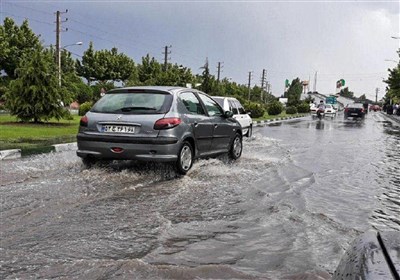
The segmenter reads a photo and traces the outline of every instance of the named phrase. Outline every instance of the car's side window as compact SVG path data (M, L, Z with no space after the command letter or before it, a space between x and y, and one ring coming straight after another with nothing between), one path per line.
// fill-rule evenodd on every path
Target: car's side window
M239 114L246 114L246 112L242 105L241 105L239 101L237 101L235 102L238 108L239 112Z
M205 115L204 109L203 108L198 99L193 92L184 92L179 95L179 98L182 102L189 113L194 114L201 115Z
M238 110L235 103L231 100L228 100L229 105L230 109L230 111L232 111L234 115L237 115L238 114Z
M203 94L199 94L200 99L202 100L208 112L209 116L222 116L223 114L223 113L222 109L218 106L216 102L207 96Z

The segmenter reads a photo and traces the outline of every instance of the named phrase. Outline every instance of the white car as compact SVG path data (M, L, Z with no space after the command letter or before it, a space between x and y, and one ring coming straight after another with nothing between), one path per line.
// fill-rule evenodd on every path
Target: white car
M310 107L310 111L312 117L313 115L313 117L317 115L317 108L315 104L311 104Z
M252 120L250 116L245 110L244 108L239 101L235 98L231 97L215 96L211 96L223 109L225 111L229 111L233 112L233 118L235 118L240 124L242 128L242 133L244 136L251 137L252 133Z
M334 106L330 104L326 104L325 107L325 115L327 116L336 117L337 110L333 107Z

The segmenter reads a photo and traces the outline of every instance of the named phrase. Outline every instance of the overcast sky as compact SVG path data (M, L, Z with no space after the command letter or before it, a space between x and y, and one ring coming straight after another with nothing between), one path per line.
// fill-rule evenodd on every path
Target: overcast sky
M336 80L342 79L346 80L346 86L358 96L365 93L370 99L375 99L375 89L380 88L380 99L384 94L385 84L381 81L388 76L387 69L395 67L396 63L387 60L399 60L396 52L400 46L400 40L391 38L400 36L400 1L177 1L40 1L0 0L0 18L2 23L6 16L11 17L19 24L26 17L35 33L40 35L45 45L55 44L55 11L69 11L61 17L69 20L62 25L69 30L61 35L62 46L80 41L84 42L83 46L72 46L67 48L78 58L87 49L89 42L93 41L95 49L110 49L114 46L140 63L142 57L148 53L161 62L164 58L164 47L171 45L170 61L190 67L194 73L201 73L200 68L208 57L211 72L216 75L218 62L223 62L222 77L227 77L241 84L247 84L249 71L252 71L252 85L256 84L260 85L262 69L267 69L267 79L271 84L273 93L277 96L283 94L285 78L291 80L297 77L303 80L311 80L310 90L314 89L314 75L318 71L316 89L323 94L335 93Z

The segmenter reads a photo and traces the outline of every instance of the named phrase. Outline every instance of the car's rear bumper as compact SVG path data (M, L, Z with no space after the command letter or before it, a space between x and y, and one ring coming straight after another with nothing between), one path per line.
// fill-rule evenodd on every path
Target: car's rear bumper
M128 137L124 136L120 137L89 135L80 132L77 137L77 143L78 147L77 154L81 158L90 157L101 159L128 160L137 160L161 162L176 161L181 143L174 137L156 137L152 138L134 137ZM119 152L115 152L115 148L119 148Z

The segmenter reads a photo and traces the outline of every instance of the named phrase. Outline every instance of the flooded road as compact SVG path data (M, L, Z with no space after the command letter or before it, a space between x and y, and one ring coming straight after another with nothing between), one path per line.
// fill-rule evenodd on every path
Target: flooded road
M310 117L293 121L272 124L254 129L254 138L244 141L244 151L240 160L232 164L224 158L197 161L187 176L178 178L167 165L143 165L131 162L114 163L110 166L98 166L87 171L73 152L40 155L19 160L1 162L0 279L50 278L64 279L329 279L349 244L358 234L371 229L400 231L400 126L387 121L378 113L370 113L364 121L344 121L341 114L336 119L314 120Z

